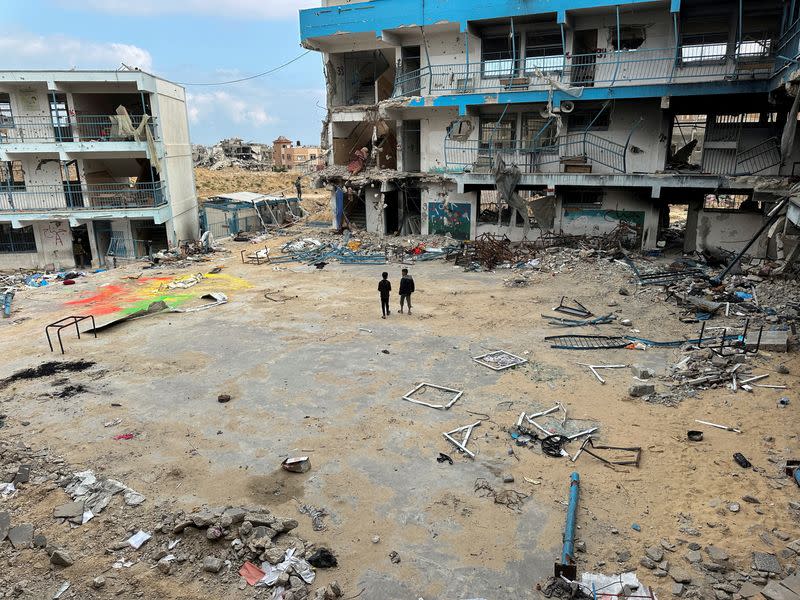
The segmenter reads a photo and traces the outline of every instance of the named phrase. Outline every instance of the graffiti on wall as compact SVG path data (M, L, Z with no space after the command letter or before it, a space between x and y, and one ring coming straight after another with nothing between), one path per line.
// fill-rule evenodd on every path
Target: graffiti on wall
M466 240L470 239L471 231L471 204L467 203L456 203L428 202L428 233L443 235L448 233L455 239L462 240Z
M67 229L65 229L60 221L50 221L43 230L43 234L45 238L52 241L53 245L58 246L64 246L64 240L68 233Z

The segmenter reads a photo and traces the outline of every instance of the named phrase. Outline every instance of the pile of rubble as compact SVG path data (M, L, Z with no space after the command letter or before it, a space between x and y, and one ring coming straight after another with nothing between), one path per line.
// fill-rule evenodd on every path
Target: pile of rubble
M101 590L128 598L138 584L136 564L145 564L166 576L181 575L204 583L211 597L231 597L233 587L243 590L249 586L269 588L271 598L286 600L332 600L343 595L336 581L314 590L315 568L335 568L337 560L327 548L318 548L292 533L299 522L275 515L263 506L230 506L173 512L147 503L144 496L119 481L98 476L91 471L74 471L62 458L44 450L35 451L21 442L0 441L0 562L0 597L57 598L70 589L73 596L79 588L92 597ZM29 567L38 551L46 554L52 570L31 580ZM79 537L53 533L55 523L69 529L80 527L88 530ZM54 506L50 522L42 522L42 505ZM213 575L209 580L196 577L202 573ZM136 592L136 597L159 598ZM54 495L63 496L63 502L55 501Z
M212 146L192 145L192 154L194 166L215 170L219 170L232 167L254 171L267 171L273 169L273 149L271 145L254 142L244 142L239 138L227 138Z

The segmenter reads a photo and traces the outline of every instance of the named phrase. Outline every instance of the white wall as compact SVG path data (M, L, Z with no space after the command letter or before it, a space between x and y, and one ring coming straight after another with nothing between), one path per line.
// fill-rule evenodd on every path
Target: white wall
M739 251L750 241L752 237L763 224L763 216L759 213L731 211L701 210L698 215L697 236L697 247L698 251L715 248L720 248L734 252ZM766 235L762 235L748 253L759 256L764 256L767 248L767 240Z

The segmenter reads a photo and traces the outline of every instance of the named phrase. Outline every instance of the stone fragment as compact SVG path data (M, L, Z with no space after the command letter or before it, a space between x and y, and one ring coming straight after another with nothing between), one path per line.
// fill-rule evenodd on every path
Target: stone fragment
M677 582L672 584L671 591L672 595L677 596L681 596L684 592L685 587L684 584L678 583Z
M289 579L290 588L294 590L306 587L303 581L299 576L292 575Z
M207 539L213 541L217 540L223 537L225 534L221 526L213 525L207 528L206 535Z
M695 542L690 542L687 546L689 550L695 551L700 550L702 546L699 543Z
M244 518L247 513L247 511L241 508L227 508L223 513L220 520L220 524L224 527L229 527L232 525L238 524L244 521Z
M197 528L204 528L209 526L215 521L216 517L213 512L207 511L198 511L200 512L193 513L188 517Z
M277 579L276 582L276 586L287 586L289 582L289 577L290 577L288 573L283 572L279 574Z
M772 531L773 535L778 539L785 542L789 541L791 539L790 535L782 531L776 529Z
M54 565L64 567L68 567L74 564L74 560L68 552L64 550L59 549L55 549L50 556L50 562Z
M576 541L575 542L575 548L576 552L586 553L586 542L583 540L578 540Z
M707 546L706 550L712 560L717 562L728 561L729 557L728 553L721 549L715 546Z
M618 293L623 296L629 296L630 294L629 290L623 287L618 290Z
M690 573L684 569L676 567L674 567L670 573L670 575L675 582L678 583L690 584L692 581L692 577Z
M513 483L515 480L513 475L509 474L503 474L502 479L503 483Z
M657 570L653 571L654 576L662 578L666 577L668 574L668 572L664 570L660 569L655 569Z
M266 526L270 526L278 520L275 517L267 512L263 512L253 513L249 512L244 515L243 521L248 521L255 526L263 525Z
M655 569L657 565L656 564L653 560L647 557L642 557L639 564L644 567L648 569L653 570Z
M659 547L655 546L652 546L647 548L645 552L646 556L656 563L662 561L664 556L663 550Z
M755 504L760 504L760 500L754 496L748 494L743 496L742 499L745 502Z
M698 563L702 561L702 556L700 551L694 550L690 550L686 555L686 559L691 563Z
M627 550L623 550L621 551L617 551L617 561L621 563L624 563L630 560L631 556L631 552Z
M165 575L170 575L173 569L173 564L172 560L171 560L166 557L160 559L157 563L157 568L158 566L159 571Z
M47 547L47 539L45 535L41 534L38 534L33 537L33 547L41 549Z
M786 547L790 550L797 554L800 554L800 539L797 539L787 544Z
M744 598L748 598L753 597L760 593L761 587L756 585L751 582L745 582L739 590L738 594Z
M342 591L337 581L333 581L328 585L328 589L335 595L333 596L337 598L342 596Z
M219 573L224 565L224 561L220 558L212 556L208 556L204 558L203 565L203 570L207 572L214 573Z
M675 552L676 548L674 544L672 544L669 540L665 539L661 539L660 542L661 547L665 550L669 551L670 552Z
M762 595L769 600L798 600L799 596L777 581L770 581L761 591Z
M20 484L28 483L30 479L31 464L21 464L17 472L12 481L15 485Z
M32 546L33 534L33 525L29 523L23 523L10 528L8 532L8 538L14 548L17 549L29 548Z
M280 530L278 531L285 533L297 528L299 526L299 522L294 519L284 519L279 522L279 527L273 526L275 528Z
M649 367L639 364L634 364L631 368L632 372L634 376L640 379L650 379L656 376L655 370Z
M253 529L252 523L248 521L243 521L239 528L239 532L240 536L248 536L252 533Z
M737 513L741 510L741 507L739 503L733 502L728 505L728 508L730 512Z
M75 501L60 505L54 508L53 513L54 518L62 518L67 519L82 518L84 511L84 500Z
M637 383L632 384L629 388L628 392L630 397L641 397L649 395L655 393L655 388L654 384L646 383Z
M104 577L100 576L93 578L91 585L94 589L100 589L104 587L106 583L106 581Z
M267 548L261 555L261 559L266 561L273 565L275 565L283 561L285 553L281 548L273 547L271 548Z
M781 567L777 559L774 555L761 552L753 552L753 568L756 570L769 573L781 573L782 571Z

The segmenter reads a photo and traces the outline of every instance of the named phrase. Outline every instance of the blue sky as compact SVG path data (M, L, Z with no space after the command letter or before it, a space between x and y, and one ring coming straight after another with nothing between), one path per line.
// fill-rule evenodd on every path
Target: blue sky
M121 61L179 83L225 81L258 73L288 61L304 51L299 45L298 10L321 4L315 0L0 0L4 32L0 39L0 69L117 69ZM325 102L325 87L320 54L312 52L277 73L239 84L219 86L186 86L192 142L208 144L226 137L241 137L247 140L270 142L280 135L311 144L318 143Z

